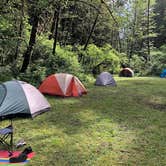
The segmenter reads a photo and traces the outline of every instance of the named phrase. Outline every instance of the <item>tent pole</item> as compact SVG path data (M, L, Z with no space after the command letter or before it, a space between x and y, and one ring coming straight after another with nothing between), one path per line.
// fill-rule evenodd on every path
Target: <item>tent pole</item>
M11 122L12 130L10 143L11 147L11 154L13 151L13 119L11 117Z

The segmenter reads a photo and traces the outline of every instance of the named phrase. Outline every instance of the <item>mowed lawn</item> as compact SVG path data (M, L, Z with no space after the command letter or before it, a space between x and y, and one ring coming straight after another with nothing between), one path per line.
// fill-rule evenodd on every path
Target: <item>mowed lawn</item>
M46 96L52 107L51 111L43 114L37 117L33 120L29 119L21 120L19 119L14 121L15 133L14 137L15 142L21 138L25 139L28 147L30 145L37 155L30 161L29 166L166 166L166 79L142 77L143 78L121 78L115 77L117 83L117 87L98 87L93 85L93 83L87 86L88 94L78 98L59 98ZM9 122L5 121L1 123L5 125Z

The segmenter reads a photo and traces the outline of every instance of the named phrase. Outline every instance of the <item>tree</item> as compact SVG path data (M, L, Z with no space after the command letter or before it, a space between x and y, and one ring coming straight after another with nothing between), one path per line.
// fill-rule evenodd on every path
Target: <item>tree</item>
M40 18L41 14L46 10L49 5L49 2L47 2L43 0L38 0L36 1L29 1L28 8L29 6L29 14L30 18L29 22L31 26L32 26L30 35L29 44L26 50L23 55L24 58L22 66L20 72L25 72L30 62L30 58L32 53L33 47L36 41L36 38L38 25Z
M14 63L17 59L17 58L19 51L19 46L21 41L21 37L20 34L21 34L23 29L20 26L20 18L23 18L21 17L20 17L22 10L22 1L18 0L16 1L1 1L0 4L0 18L1 16L0 23L0 65L9 65Z
M156 26L155 30L154 31L157 35L157 37L155 39L155 46L158 48L164 44L166 43L166 1L164 0L156 0L156 3L154 7L154 11L155 15L154 14L154 19Z

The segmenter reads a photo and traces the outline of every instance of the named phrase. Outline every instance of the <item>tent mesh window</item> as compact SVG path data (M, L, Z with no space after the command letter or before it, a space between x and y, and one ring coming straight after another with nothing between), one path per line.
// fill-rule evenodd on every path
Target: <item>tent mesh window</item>
M5 99L6 95L6 89L5 85L1 84L0 85L0 107L1 105L2 104L4 99Z

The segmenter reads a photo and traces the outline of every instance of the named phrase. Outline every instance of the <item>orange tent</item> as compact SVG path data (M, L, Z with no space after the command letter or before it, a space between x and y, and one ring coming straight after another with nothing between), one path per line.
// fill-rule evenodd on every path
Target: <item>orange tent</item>
M78 78L70 74L60 73L58 74L54 74L47 77L42 83L39 88L39 91L45 94L55 95L64 96L73 96L75 97L80 96L87 93L87 91L83 84L82 84Z

